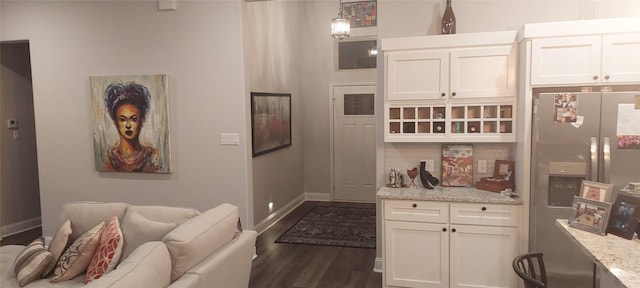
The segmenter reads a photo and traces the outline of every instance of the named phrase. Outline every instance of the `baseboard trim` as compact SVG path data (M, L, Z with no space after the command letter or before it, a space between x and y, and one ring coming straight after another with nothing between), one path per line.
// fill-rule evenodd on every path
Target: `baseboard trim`
M383 261L381 257L376 257L375 260L373 271L378 273L382 273L383 271L382 265L382 261Z
M254 230L256 230L259 235L265 231L296 208L306 200L306 195L302 194L278 210L273 213L263 220L254 226Z
M33 218L18 222L9 224L4 226L0 227L0 238L6 237L39 227L42 225L41 220L41 216Z
M305 200L312 201L331 201L331 198L329 193L311 193L307 192L303 195L305 195Z

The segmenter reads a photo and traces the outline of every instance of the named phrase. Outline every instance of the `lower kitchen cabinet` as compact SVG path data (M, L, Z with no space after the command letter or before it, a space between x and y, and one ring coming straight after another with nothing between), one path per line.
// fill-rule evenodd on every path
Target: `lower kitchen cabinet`
M511 267L512 260L518 254L519 228L521 209L519 205L486 204L480 203L454 203L430 201L392 200L382 199L383 212L383 287L518 287L517 279Z
M450 287L517 287L517 279L512 268L512 261L517 256L518 234L518 229L513 227L499 227L464 225L457 225L451 224L450 249Z
M444 224L393 221L387 221L385 233L386 250L384 271L387 285L401 287L448 287L449 281L449 234L442 231L447 229Z

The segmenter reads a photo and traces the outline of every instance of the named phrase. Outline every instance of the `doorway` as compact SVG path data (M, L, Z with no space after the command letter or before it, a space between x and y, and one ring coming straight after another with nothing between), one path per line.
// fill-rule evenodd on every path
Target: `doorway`
M31 71L30 48L28 41L7 41L0 43L0 67L2 76L0 82L0 117L2 125L0 129L0 170L1 179L0 200L0 238L17 234L24 231L39 228L41 224L40 196L37 155L34 105Z
M333 188L333 199L338 201L375 202L376 196L376 130L375 101L376 85L353 85L351 86L333 86L332 90L333 114L332 138Z

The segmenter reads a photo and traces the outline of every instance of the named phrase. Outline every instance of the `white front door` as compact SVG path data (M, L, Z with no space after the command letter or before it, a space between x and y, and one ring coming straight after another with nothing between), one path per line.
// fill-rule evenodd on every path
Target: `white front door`
M376 148L375 101L376 86L335 86L333 90L333 107L334 187L334 200L375 202L376 184Z

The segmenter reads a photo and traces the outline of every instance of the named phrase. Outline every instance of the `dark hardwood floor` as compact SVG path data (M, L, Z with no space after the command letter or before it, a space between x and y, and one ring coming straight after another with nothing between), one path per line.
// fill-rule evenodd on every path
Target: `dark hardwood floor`
M375 204L361 203L321 202L306 201L299 206L273 226L258 236L256 243L257 257L253 262L249 288L273 287L282 288L292 287L299 288L325 287L329 288L342 288L352 287L357 288L382 287L382 275L373 271L376 254L376 249L353 248L324 246L274 243L277 238L294 224L316 205L324 205L355 207L375 207Z
M42 236L42 231L41 227L31 229L12 235L4 237L0 241L0 246L9 245L27 245L36 239Z

